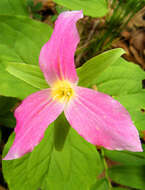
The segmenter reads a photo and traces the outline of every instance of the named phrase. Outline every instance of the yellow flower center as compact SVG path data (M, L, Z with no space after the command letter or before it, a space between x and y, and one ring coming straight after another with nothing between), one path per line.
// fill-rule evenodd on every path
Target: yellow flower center
M68 102L73 96L74 98L75 93L71 83L68 81L64 80L62 81L60 80L56 82L51 89L51 95L53 99L58 101L62 103L64 102Z

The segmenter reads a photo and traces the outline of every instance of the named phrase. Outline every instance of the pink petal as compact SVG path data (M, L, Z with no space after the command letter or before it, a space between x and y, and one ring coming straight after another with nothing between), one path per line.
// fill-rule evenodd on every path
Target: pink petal
M50 39L42 48L40 54L39 61L41 69L43 72L45 77L49 84L51 84L57 80L58 79L63 79L68 80L71 82L76 83L78 79L75 68L74 61L74 55L76 48L77 45L79 41L79 37L76 26L76 22L81 18L83 17L82 11L68 11L60 14L55 24L55 27L52 35Z
M121 150L138 151L142 151L142 149L137 129L133 124L129 115L129 114L122 105L111 97L105 94L89 89L80 87L76 87L76 92L77 96L72 101L65 110L65 114L72 127L85 139L89 142L95 145L102 146L108 149L113 150Z
M22 156L26 153L32 151L35 146L40 142L44 135L44 133L49 124L52 123L63 110L63 105L57 102L53 101L50 97L50 89L46 89L41 91L40 91L31 95L24 100L21 105L17 108L15 112L15 116L17 120L17 124L15 130L16 135L13 144L8 153L4 159L5 160L10 160L18 158Z

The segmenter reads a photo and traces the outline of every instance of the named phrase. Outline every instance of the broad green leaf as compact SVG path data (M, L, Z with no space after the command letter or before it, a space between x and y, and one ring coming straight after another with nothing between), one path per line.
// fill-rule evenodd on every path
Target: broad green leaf
M124 50L120 48L115 49L111 50L110 50L106 52L94 57L86 62L84 65L77 69L77 73L79 77L79 86L91 87L92 85L96 84L97 81L100 74L108 68L111 64L115 63L118 58L124 53Z
M141 190L144 190L145 186L145 165L143 166L115 166L109 169L109 175L111 179L115 182L129 187L134 188Z
M25 0L0 0L0 14L4 14L15 15L22 15L26 16L30 15L28 13L28 7L27 9Z
M35 190L41 188L41 190L52 189L58 190L63 189L69 189L73 190L79 189L81 184L81 190L87 190L95 183L97 175L99 175L102 171L102 163L100 159L99 155L94 146L87 142L80 136L71 128L69 130L64 143L62 143L62 138L57 141L64 145L59 150L56 144L56 139L54 140L54 135L56 135L56 128L55 130L53 124L51 124L46 131L45 135L43 139L38 146L34 149L32 153L27 154L23 157L19 159L8 161L3 161L3 170L4 176L9 186L9 190L19 190L17 189L26 190ZM4 156L12 143L14 136L9 139L4 151ZM63 127L64 126L59 125L60 121L54 124L59 126L63 134L64 127L68 127L67 125Z
M128 109L135 109L136 111L140 111L141 109L145 109L145 90L139 89L141 90L135 93L125 95L121 95L117 97L117 100L122 101L124 106Z
M16 16L0 15L0 34L1 32L0 39L0 57L2 57L4 61L5 59L11 61L24 63L38 65L38 59L40 52L42 46L49 40L52 30L49 26L43 23L36 21L33 20L29 18L21 16Z
M3 63L5 62L0 62L0 81L1 79L0 88L0 95L14 97L16 97L20 99L23 99L29 95L39 90L39 89L32 86L27 83L26 82L19 79L15 77L9 73L7 72L6 67L7 69L7 64Z
M144 134L142 133L145 129L145 113L141 111L128 110L130 114L135 125L139 131L141 136Z
M105 156L112 160L117 162L121 164L127 165L131 165L138 166L145 165L145 152L135 152L119 151L113 151L105 150Z
M107 180L104 178L103 179L97 180L95 184L92 186L90 190L108 190L109 188Z
M17 97L21 99L25 98L27 96L32 93L48 87L48 85L45 80L42 72L38 66L22 63L16 62L9 62L8 61L0 63L0 70L1 76L0 74L1 81L3 81L0 85L1 92L0 93L1 95ZM24 91L20 91L21 87L23 90Z
M0 60L7 61L17 61L22 62L21 58L16 52L14 49L15 48L10 48L9 46L4 44L0 44L0 52L1 50L0 55Z
M26 169L28 161L28 158L29 154L28 154L23 157L22 158L10 161L3 161L3 172L5 179L8 183L9 187L9 190L21 189L22 190L29 190L28 185L27 175L26 172L24 172ZM10 136L8 141L6 145L5 146L4 150L4 154L6 154L11 146L13 142L15 134L13 132L11 136ZM20 171L23 171L23 174L21 175ZM20 188L20 184L22 184L22 185ZM14 176L11 176L12 175Z
M45 80L42 72L38 66L25 64L26 63L21 63L7 62L6 65L6 71L10 74L19 79L31 85L32 86L37 88L40 89L48 88L48 85Z
M115 98L129 111L130 115L131 114L133 122L140 132L143 130L145 130L145 113L141 110L145 110L145 90L139 90L141 91L132 94L122 95L121 95Z
M38 59L42 45L47 42L51 34L52 30L48 25L38 22L32 20L28 18L20 16L8 16L4 15L0 17L0 23L1 25L0 30L1 34L0 39L0 61L1 59L0 66L0 81L1 79L0 88L0 95L15 97L22 99L30 94L35 92L42 88L46 87L46 83L43 84L44 78L40 72L38 67L31 66L34 65L38 65ZM32 64L29 68L27 68L25 64ZM23 63L23 65L19 66L17 65ZM28 69L30 69L29 73ZM31 79L31 84L30 82Z
M126 61L122 58L120 58L113 64L99 76L96 84L99 92L100 91L109 94L114 97L116 97L120 95L131 94L138 92L142 89L142 80L145 79L145 72L137 65L133 63Z
M54 124L55 128L54 126L54 143L55 149L60 151L61 150L63 149L65 142L66 139L68 134L69 134L70 126L65 117L64 113L63 113L55 120Z
M88 0L70 0L72 1L64 0L55 0L53 1L69 9L74 10L83 10L83 13L86 15L94 17L101 17L107 14L108 10L107 8L107 4L105 0L90 0L92 1Z

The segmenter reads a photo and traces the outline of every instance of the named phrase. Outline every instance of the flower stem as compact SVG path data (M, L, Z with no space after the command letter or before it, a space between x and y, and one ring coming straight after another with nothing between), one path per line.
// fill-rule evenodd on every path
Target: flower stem
M107 190L111 190L112 188L112 187L109 177L108 171L108 167L105 157L104 149L102 147L101 150L101 154L104 167L105 173L105 177L108 182L109 189Z

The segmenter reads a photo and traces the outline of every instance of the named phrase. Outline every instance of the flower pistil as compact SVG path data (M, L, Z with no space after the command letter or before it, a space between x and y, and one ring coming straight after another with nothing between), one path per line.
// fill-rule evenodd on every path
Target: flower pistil
M62 103L66 102L64 103L66 103L72 98L75 96L75 92L72 85L69 81L65 80L59 80L55 83L54 83L51 89L51 95L54 101L55 100L56 100Z

